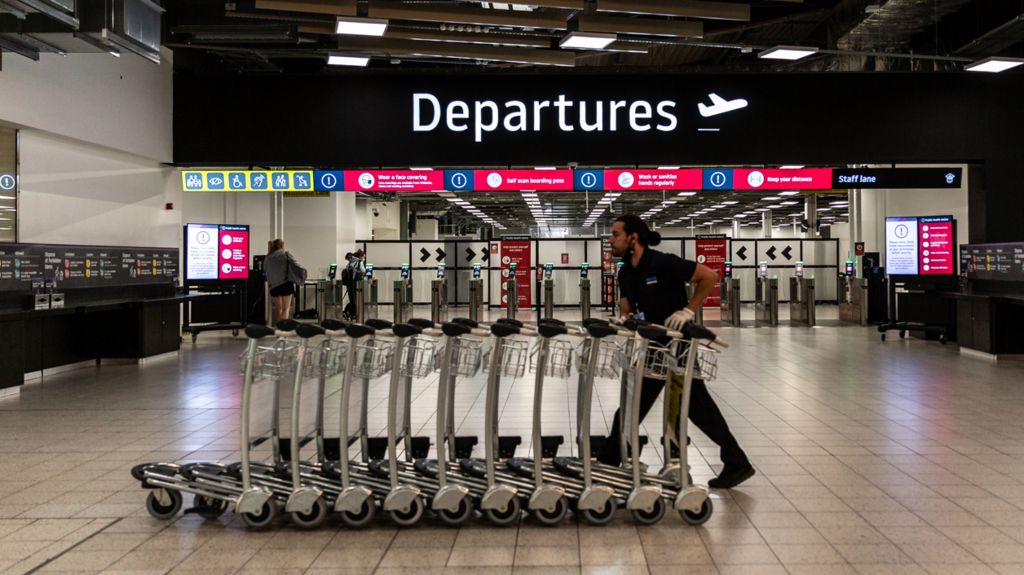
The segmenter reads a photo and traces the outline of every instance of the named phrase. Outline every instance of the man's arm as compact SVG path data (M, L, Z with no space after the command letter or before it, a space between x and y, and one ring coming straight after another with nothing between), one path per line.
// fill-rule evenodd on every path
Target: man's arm
M619 303L619 317L628 317L632 315L631 308L628 298L620 298Z
M696 268L690 282L695 285L694 293L687 306L692 311L695 313L700 309L718 281L718 277L715 271L708 267L702 264L697 264Z

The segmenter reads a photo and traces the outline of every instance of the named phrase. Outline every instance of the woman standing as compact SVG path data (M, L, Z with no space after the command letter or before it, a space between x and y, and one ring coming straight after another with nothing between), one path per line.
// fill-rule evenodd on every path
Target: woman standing
M295 293L295 283L305 282L306 270L301 266L297 262L289 252L285 251L284 240L275 238L268 246L269 252L264 263L264 269L273 303L273 322L276 326L278 321L289 318L292 299Z

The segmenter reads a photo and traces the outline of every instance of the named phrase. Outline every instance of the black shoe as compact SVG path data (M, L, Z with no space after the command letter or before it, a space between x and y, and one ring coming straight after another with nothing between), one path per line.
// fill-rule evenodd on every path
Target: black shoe
M741 467L733 467L725 466L718 477L712 479L708 482L708 486L712 488L723 489L729 489L737 486L751 477L755 474L755 470L749 463L745 466Z

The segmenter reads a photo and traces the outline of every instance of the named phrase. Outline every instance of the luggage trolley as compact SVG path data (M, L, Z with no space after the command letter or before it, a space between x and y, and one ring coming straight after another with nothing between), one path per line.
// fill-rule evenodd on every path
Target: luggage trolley
M247 525L254 528L262 528L272 523L278 515L278 505L286 502L292 491L292 483L281 476L279 393L282 382L291 380L294 376L300 343L295 339L298 323L284 320L277 330L264 326L251 325L244 328L249 341L242 360L243 376L240 435L241 461L230 465L218 463L193 463L182 465L170 463L144 463L132 468L132 476L141 482L143 487L151 490L147 497L146 507L151 516L161 519L172 519L182 507L182 493L194 494L193 507L188 510L209 519L220 517L232 503ZM273 463L269 465L252 462L252 450L269 440L271 446ZM276 336L275 340L267 342L270 336Z

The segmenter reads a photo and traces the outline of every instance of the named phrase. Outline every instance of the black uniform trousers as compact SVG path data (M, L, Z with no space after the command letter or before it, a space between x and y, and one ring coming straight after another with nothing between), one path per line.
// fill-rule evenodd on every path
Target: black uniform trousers
M689 418L692 423L720 447L720 457L726 467L749 467L749 460L738 444L720 410L708 391L704 381L695 377L692 381L689 411ZM614 417L612 428L598 456L599 461L612 465L621 465L621 453L619 448L620 422L618 409ZM640 423L644 419L662 392L665 384L665 380L643 378L641 388Z

